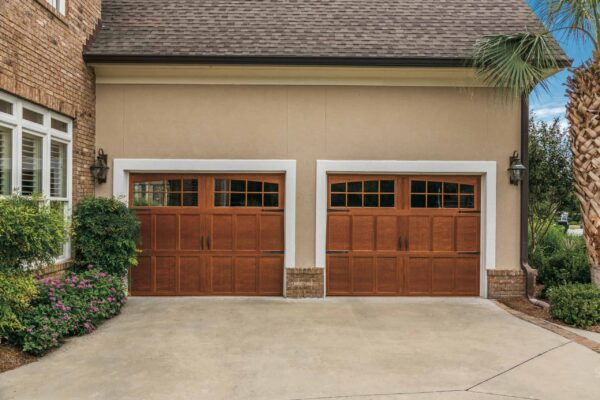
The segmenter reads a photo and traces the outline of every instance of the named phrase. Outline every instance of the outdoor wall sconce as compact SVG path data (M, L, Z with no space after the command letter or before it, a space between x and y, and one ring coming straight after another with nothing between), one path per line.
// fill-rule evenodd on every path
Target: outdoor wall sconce
M517 151L514 151L513 155L510 158L510 165L508 169L510 176L510 183L513 185L518 186L520 182L523 182L524 174L527 168L522 164L521 160Z
M107 180L107 176L109 168L107 162L108 156L105 154L103 149L99 149L97 158L93 165L90 168L92 175L98 184L105 183Z

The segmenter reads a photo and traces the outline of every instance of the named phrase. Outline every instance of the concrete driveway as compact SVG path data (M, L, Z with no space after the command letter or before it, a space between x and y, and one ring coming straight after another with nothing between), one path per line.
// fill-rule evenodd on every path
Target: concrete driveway
M131 298L122 315L104 325L93 334L73 340L40 361L0 375L0 399L121 399L228 399L377 399L487 400L513 398L554 399L600 399L600 355L562 337L513 317L490 302L482 299L329 299L325 301L287 301L282 299Z

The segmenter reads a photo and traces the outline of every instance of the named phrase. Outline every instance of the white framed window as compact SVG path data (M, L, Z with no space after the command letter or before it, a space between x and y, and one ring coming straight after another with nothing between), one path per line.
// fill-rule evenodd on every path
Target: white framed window
M38 194L69 218L72 205L72 137L73 121L69 118L0 91L0 197L18 193L28 196ZM70 257L70 243L66 242L62 253L57 262L67 261Z
M47 4L48 3L57 10L60 14L65 15L66 11L66 0L46 0Z

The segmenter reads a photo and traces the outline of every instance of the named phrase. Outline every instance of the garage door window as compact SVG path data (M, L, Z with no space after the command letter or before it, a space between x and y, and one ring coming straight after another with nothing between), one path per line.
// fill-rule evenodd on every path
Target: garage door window
M135 183L133 188L134 192L134 206L139 207L198 207L198 179L168 179L166 180L155 180L139 182Z
M411 189L411 208L441 208L454 209L458 208L471 209L475 208L475 200L474 185L455 182L434 181L424 180L412 180L410 185Z
M214 184L215 189L214 198L214 207L279 207L279 184L277 183L256 180L232 179L215 179Z
M344 182L338 182L330 184L330 207L379 208L391 208L395 207L395 181L387 179L368 179L364 180L355 180Z

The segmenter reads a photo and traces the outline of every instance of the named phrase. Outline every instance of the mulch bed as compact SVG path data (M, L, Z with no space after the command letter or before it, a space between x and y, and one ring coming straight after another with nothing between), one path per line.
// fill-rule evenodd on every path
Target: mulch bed
M0 344L0 373L13 369L17 368L23 365L36 361L38 358L23 352L16 348L8 345Z

